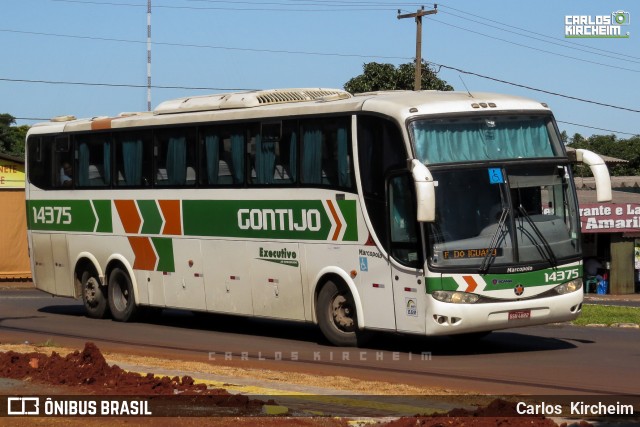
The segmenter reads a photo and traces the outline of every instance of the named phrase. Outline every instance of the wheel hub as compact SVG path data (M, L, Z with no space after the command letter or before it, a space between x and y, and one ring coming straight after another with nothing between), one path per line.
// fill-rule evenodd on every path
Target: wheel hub
M353 310L346 298L342 295L338 295L333 299L332 310L333 318L336 325L338 325L341 329L346 330L353 328L354 324L354 320L352 316Z
M91 305L95 305L97 302L97 298L96 296L99 291L99 286L95 278L90 278L86 283L84 289L84 293L86 301Z

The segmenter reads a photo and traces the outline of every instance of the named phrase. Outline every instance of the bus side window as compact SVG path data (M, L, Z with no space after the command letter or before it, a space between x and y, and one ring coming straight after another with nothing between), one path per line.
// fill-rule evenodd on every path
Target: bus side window
M59 136L54 138L54 148L55 152L54 157L54 163L55 165L54 170L58 171L55 180L55 186L61 188L71 188L74 184L73 154L71 141L69 135Z
M388 250L388 240L386 227L385 200L385 178L390 170L405 168L407 156L402 136L398 126L391 121L380 117L362 115L357 117L357 128L359 167L362 190L369 217L376 235L384 247Z
M390 243L392 256L400 262L405 265L416 268L420 268L419 257L419 248L417 231L418 227L416 219L416 210L413 192L413 183L410 175L405 174L392 177L389 181L388 186L389 210L388 210Z
M105 187L110 186L111 178L111 135L108 133L99 133L101 134L81 135L75 138L77 146L78 154L76 163L77 179L77 187Z
M222 127L208 127L200 129L200 184L206 186L223 186L240 185L244 183L245 171L245 133L243 128L237 127Z
M252 183L260 185L281 185L295 183L295 170L297 159L297 134L295 130L295 122L278 122L271 123L262 123L260 134L255 137L253 142L250 146L252 150L252 174L251 179Z
M350 123L349 118L334 118L302 122L301 175L300 179L303 184L312 184L349 189L353 189L353 167L350 132Z
M28 176L30 183L41 189L47 189L52 188L57 185L57 182L59 170L53 167L52 150L52 137L47 137L31 136L27 142L28 166Z
M115 169L117 174L114 178L114 182L116 186L125 187L134 187L149 186L151 182L151 162L153 151L151 136L149 132L124 132L117 136L116 146Z
M156 157L155 184L159 186L194 186L196 181L195 172L195 129L177 128L179 129L169 129L155 132L156 142Z

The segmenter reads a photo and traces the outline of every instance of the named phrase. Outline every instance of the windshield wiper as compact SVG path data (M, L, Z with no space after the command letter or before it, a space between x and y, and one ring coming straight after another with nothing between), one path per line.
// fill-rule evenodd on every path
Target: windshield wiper
M488 270L491 264L496 257L494 254L494 250L497 255L497 249L499 245L501 237L501 230L505 225L506 221L509 215L510 209L505 207L502 210L500 218L498 222L496 230L492 238L489 246L488 251L483 260L479 268L479 272L484 275Z
M539 229L532 220L522 205L518 206L518 211L525 219L531 228L542 244L544 251L541 247L537 240L532 238L531 240L535 245L541 253L545 257L552 267L558 266L557 259L553 251L548 242ZM524 233L524 228L522 230Z

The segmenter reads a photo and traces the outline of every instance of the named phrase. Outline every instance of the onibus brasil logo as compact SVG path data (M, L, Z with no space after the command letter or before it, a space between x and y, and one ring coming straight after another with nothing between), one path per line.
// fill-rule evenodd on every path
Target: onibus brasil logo
M630 13L625 11L620 10L611 13L610 15L565 15L565 38L630 38L629 30L623 33L623 29L630 24Z

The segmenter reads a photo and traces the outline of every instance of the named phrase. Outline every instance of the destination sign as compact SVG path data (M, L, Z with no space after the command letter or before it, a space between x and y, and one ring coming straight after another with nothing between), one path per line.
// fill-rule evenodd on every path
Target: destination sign
M444 259L452 259L475 258L483 258L489 255L495 257L502 256L502 248L495 248L490 251L489 248L483 248L479 249L463 249L457 250L443 251L443 255Z

